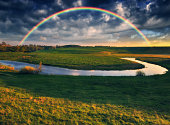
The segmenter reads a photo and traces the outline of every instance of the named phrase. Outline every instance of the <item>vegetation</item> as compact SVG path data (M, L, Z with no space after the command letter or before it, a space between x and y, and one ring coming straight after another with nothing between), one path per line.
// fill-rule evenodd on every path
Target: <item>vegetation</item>
M78 101L71 101L67 99L53 98L49 97L35 96L29 93L22 89L16 88L15 89L11 88L0 87L0 95L1 93L0 102L1 100L0 109L0 123L5 124L101 124L99 125L106 124L168 124L170 123L167 119L167 116L158 114L156 112L150 113L133 108L128 107L119 105L103 104L85 103Z
M37 73L41 72L41 68L42 64L41 61L38 68L35 68L30 66L26 66L20 69L19 73L28 74L39 74Z
M145 73L141 71L137 71L136 74L136 76L145 76Z
M35 68L30 66L26 66L22 68L19 72L19 73L30 74L36 74L40 72Z
M105 70L110 70L114 69L115 70L132 69L136 69L143 68L144 66L140 64L133 62L125 60L123 60L118 57L106 54L107 53L100 53L84 54L80 52L82 54L67 54L67 50L65 54L62 50L60 54L58 51L54 52L49 51L51 52L45 51L47 52L42 51L44 52L25 53L17 52L6 52L0 53L0 59L9 60L10 60L33 63L38 64L41 60L43 64L56 66L69 68L76 69L87 69L92 70L96 69Z
M7 44L4 42L3 41L0 45L0 52L34 52L38 50L49 50L54 51L59 50L61 53L61 50L64 50L64 54L65 53L67 49L69 53L70 49L72 51L80 53L79 52L87 50L87 53L96 52L107 51L111 52L115 54L170 54L170 47L118 47L100 46L91 47L87 46L71 45L57 46L59 45L53 46L49 46L35 45L29 44L31 45L28 45L12 46L8 44ZM88 52L89 51L91 52Z
M170 74L169 72L163 75L148 76L142 77L108 77L86 76L64 76L32 74L22 74L11 72L3 72L0 76L0 124L152 124L170 124L170 90L169 86L170 78ZM71 59L82 65L84 61L88 61L93 60L89 63L97 64L93 61L99 57L98 63L101 59L101 64L103 64L104 60L111 61L111 58L116 59L120 59L107 52L111 52L107 50L96 50L84 48L80 51L78 47L75 47L75 52L73 48L59 48L55 50L43 50L32 53L23 53L19 52L13 53L12 52L0 53L0 59L24 61L35 63L39 63L40 59L48 64L56 63L56 60L63 60L60 62L66 62L65 65L72 64ZM170 70L170 58L153 58L139 57L138 59L160 65ZM82 58L85 60L78 61ZM106 63L110 65L110 62Z
M15 68L11 66L4 65L0 63L0 70L4 70L11 71L15 70Z
M28 123L32 124L36 123L47 124L48 122L52 124L56 123L69 123L104 124L112 124L116 123L123 124L169 124L170 117L169 113L170 109L169 104L169 82L170 80L169 73L160 76L140 77L93 77L59 76L33 75L16 74L12 73L5 73L11 75L0 75L1 97L1 104L0 113L3 115L0 115L1 123L9 123L13 124L17 122L21 124Z
M152 57L160 59L165 58L170 58L170 54L112 54L112 55L120 57L131 57L135 58L142 57L151 57L154 58Z
M31 45L14 46L12 46L8 44L7 44L4 42L3 41L0 45L0 52L33 52L39 50L44 50L53 49L55 48L51 46L47 46L35 45L29 44Z

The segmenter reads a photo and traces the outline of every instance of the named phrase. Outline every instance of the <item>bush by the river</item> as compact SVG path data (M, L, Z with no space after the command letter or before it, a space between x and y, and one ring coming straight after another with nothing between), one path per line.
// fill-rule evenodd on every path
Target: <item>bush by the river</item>
M37 74L41 72L41 69L42 63L41 61L38 68L35 68L30 66L26 66L20 69L19 73L30 74Z
M0 63L0 70L8 70L12 71L16 69L15 68L9 65L4 65Z
M137 71L136 74L136 76L145 76L145 73L141 71Z

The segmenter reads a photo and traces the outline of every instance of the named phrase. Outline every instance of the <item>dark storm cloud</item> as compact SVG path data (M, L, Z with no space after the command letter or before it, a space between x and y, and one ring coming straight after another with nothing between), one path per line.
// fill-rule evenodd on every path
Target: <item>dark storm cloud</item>
M86 7L87 6L100 7L108 5L113 1L110 0L86 0L85 3ZM113 3L114 3L115 2L113 2Z
M7 36L5 34L18 35L18 40L40 21L44 18L54 13L64 9L79 6L85 6L98 7L109 10L115 12L124 17L128 19L139 28L146 31L161 32L166 34L162 34L162 37L169 33L170 23L170 0L0 0L0 38L4 38L1 36ZM103 15L100 13L93 12L88 14L84 13L79 14L79 12L75 12L71 14L66 14L62 16L63 22L59 30L66 26L64 23L68 23L67 28L64 30L69 30L68 26L73 27L73 28L77 26L81 29L86 26L93 27L93 31L96 26L100 24L101 20L104 20L105 27L101 27L105 32L100 32L104 34L109 33L108 34L129 30L128 26L127 26L121 21L117 19L117 23L113 22L114 18L107 15ZM52 22L43 26L38 30L42 30L48 28L52 28L58 25L54 22ZM77 20L77 23L68 24L72 20L75 21ZM83 20L79 20L80 17ZM91 19L92 20L88 20L88 18ZM98 30L101 30L98 28L97 26ZM67 34L68 36L71 34ZM115 30L112 29L115 28Z

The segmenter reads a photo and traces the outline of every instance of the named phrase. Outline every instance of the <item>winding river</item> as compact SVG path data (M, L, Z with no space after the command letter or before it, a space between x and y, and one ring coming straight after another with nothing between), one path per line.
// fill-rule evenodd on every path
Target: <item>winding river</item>
M129 70L77 70L73 69L63 68L52 66L50 66L42 65L42 72L40 74L57 75L65 75L82 76L136 76L137 71L142 71L147 76L154 75L158 75L165 74L168 70L165 68L158 65L153 64L142 61L137 60L134 58L121 58L123 59L139 63L145 66L145 67L141 69ZM2 60L0 60L0 64L1 63L5 65L9 65L14 66L16 70L18 70L26 66L38 67L38 65L34 64L27 63L14 61Z

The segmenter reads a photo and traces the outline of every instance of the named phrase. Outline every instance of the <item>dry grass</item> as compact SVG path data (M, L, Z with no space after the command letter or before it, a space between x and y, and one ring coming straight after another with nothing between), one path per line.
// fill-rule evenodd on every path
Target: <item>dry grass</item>
M22 68L19 72L19 73L30 74L38 74L40 71L41 73L42 63L41 61L38 68L35 68L30 66L26 66Z
M37 74L41 71L37 68L35 68L30 66L26 66L20 70L19 73L30 74Z
M37 72L37 69L33 67L29 66L26 66L20 70L19 73L27 73L25 74L29 73L27 74L33 74Z
M99 52L99 54L111 56L109 55L112 55L112 52L106 51L101 51L103 52Z
M9 66L0 64L0 70L7 70L14 71L16 69L13 67Z
M169 54L165 55L161 54L111 54L119 57L153 57L166 58L170 58L170 55Z

